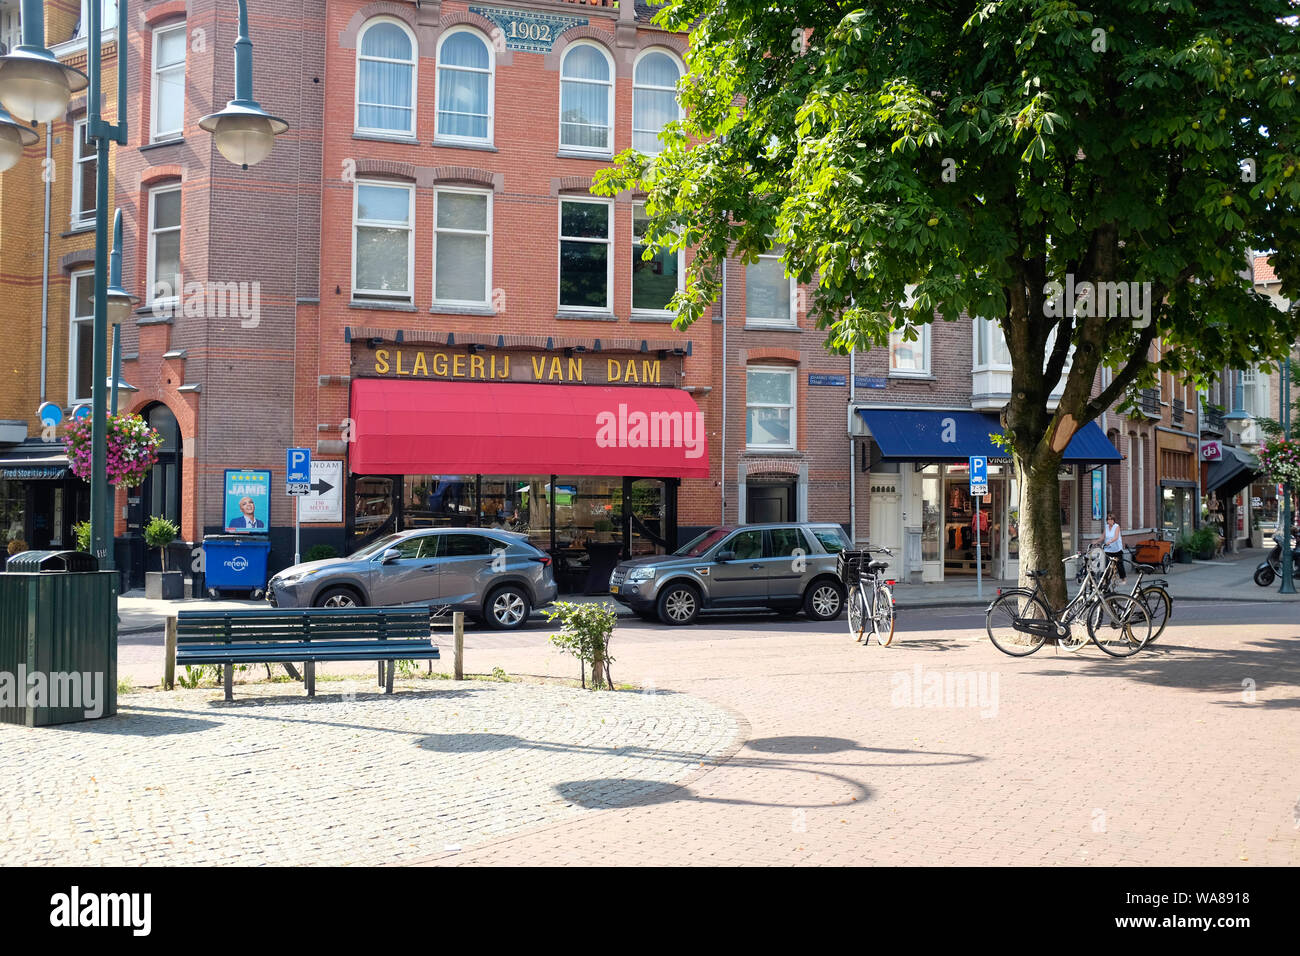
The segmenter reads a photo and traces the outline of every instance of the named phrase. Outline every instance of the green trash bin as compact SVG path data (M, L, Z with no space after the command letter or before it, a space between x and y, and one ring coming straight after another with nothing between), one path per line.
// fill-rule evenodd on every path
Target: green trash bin
M0 578L0 722L32 726L47 726L116 715L117 681L117 573L98 570L98 561L90 554L67 551L28 551L10 557Z

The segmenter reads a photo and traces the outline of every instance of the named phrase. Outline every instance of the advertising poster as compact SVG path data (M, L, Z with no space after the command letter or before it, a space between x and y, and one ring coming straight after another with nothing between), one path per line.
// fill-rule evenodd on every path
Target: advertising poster
M269 497L271 474L270 470L246 470L226 469L225 474L225 527L227 532L236 533L266 532L269 527Z

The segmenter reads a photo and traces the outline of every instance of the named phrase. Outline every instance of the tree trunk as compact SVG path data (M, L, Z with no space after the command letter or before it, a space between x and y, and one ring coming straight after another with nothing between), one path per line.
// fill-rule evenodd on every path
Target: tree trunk
M603 647L597 645L593 650L592 668L593 678L593 688L600 689L605 685L605 661Z
M1061 455L1040 447L1023 467L1018 457L1016 466L1020 487L1019 564L1021 585L1033 587L1033 581L1028 576L1029 571L1044 570L1049 573L1039 581L1049 603L1055 609L1064 608L1067 600L1063 554L1059 475Z

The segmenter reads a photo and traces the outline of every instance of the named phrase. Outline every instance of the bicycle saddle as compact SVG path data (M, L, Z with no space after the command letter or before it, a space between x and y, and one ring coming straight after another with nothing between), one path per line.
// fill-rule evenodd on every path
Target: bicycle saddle
M867 570L870 572L880 571L889 567L888 562L872 561L867 564Z
M1143 573L1156 573L1160 570L1157 566L1149 564L1133 564L1136 570Z
M1026 572L1027 576L1033 578L1039 578L1047 575L1048 571L1044 569L1038 569L1040 570L1028 571Z

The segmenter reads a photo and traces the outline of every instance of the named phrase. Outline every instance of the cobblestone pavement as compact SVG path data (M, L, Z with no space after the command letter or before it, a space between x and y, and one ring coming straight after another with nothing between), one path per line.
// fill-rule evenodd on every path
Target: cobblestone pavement
M373 692L373 683L321 683L315 701L302 697L301 685L238 685L233 705L209 690L124 694L116 718L35 730L0 724L5 783L0 790L0 814L6 822L0 864L367 864L401 862L608 807L652 799L699 775L702 766L730 754L739 742L743 724L722 707L682 694L596 693L541 683L456 682L411 681L390 698Z
M588 814L457 853L432 854L426 862L440 864L640 863L645 864L1042 864L1297 865L1300 858L1300 629L1295 623L1250 624L1255 608L1236 607L1183 606L1158 645L1129 660L1108 660L1093 646L1076 656L1045 649L1029 659L1007 659L980 636L983 615L953 611L908 615L895 647L855 646L838 623L824 627L755 618L684 629L671 645L615 638L616 677L715 700L745 715L750 738L734 757L655 801ZM513 673L568 673L569 662L535 648L493 649L491 661Z

